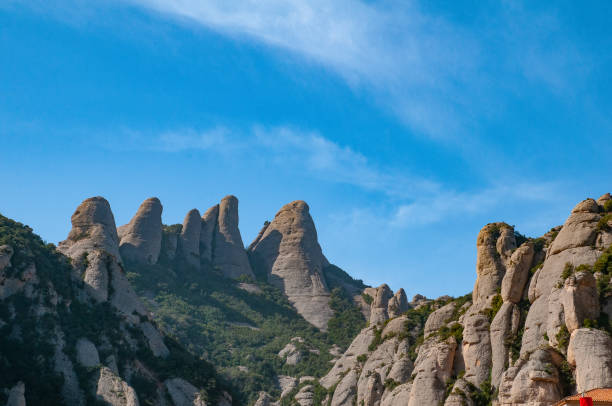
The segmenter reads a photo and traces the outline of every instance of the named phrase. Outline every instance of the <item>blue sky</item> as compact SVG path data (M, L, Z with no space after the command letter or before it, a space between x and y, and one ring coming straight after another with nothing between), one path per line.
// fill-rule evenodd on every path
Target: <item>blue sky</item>
M486 222L505 221L534 237L563 222L576 202L610 191L611 135L612 8L609 3L481 1L408 1L186 0L28 1L7 0L0 4L0 165L2 176L1 213L30 225L49 242L60 242L70 229L69 217L82 199L99 194L109 199L118 224L127 223L143 199L157 195L164 205L164 223L179 223L190 208L204 210L229 193L240 198L240 226L246 245L283 204L298 198L309 202L325 255L334 263L371 285L383 284L430 296L471 292L475 278L476 234Z

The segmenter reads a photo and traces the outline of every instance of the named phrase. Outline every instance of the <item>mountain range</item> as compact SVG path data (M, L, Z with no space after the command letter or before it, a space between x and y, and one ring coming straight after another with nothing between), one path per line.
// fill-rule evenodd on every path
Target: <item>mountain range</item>
M612 199L609 193L597 199L585 199L573 209L565 223L536 238L526 237L504 222L487 223L476 237L476 280L473 291L461 297L429 299L419 294L409 301L403 289L367 286L330 262L323 253L308 204L297 200L282 207L271 221L266 221L254 241L246 248L239 229L238 198L229 195L202 213L196 208L188 212L181 224L162 224L163 204L156 198L145 199L130 222L117 228L109 202L100 196L87 199L76 208L68 237L56 246L44 242L31 228L0 215L0 389L0 402L9 405L260 405L350 405L377 406L400 405L549 405L569 394L612 385L612 298Z

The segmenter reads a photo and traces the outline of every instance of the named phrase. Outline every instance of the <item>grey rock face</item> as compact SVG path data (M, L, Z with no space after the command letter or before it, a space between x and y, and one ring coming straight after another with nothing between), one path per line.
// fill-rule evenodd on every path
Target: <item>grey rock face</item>
M300 314L309 322L320 329L326 330L328 321L334 314L329 306L329 293L323 274L323 268L329 264L322 252L317 240L317 235L314 223L309 213L308 205L302 201L295 201L284 206L276 215L274 219L266 228L259 238L251 244L250 251L267 272L270 282L279 287Z
M534 256L534 248L533 243L529 242L524 244L512 253L507 269L502 281L501 290L502 300L514 303L518 303L522 297L524 288L529 276L529 272Z
M389 301L388 306L387 313L388 311L389 318L394 318L399 316L408 310L409 306L405 292L403 288L400 288L393 296Z
M578 392L585 391L596 388L604 388L612 386L612 338L605 332L600 330L584 328L581 328L574 331L571 336L567 357L569 363L576 367L576 380Z
M506 270L505 261L511 255L512 249L516 247L514 237L514 231L511 227L504 223L491 223L482 228L477 237L477 278L473 293L473 301L476 306L480 302L495 294L500 286Z
M213 240L215 232L218 226L219 209L219 205L215 205L207 210L202 217L202 227L200 237L200 259L211 262L213 255Z
M25 393L25 384L20 380L9 392L7 401L6 406L26 406Z
M600 312L597 287L595 278L591 272L586 272L582 271L575 274L566 279L564 283L564 288L560 293L560 298L564 313L564 321L570 333L581 327L585 319L597 320Z
M156 264L159 257L162 239L162 224L161 217L163 208L158 198L149 198L141 204L136 214L127 225L120 227L121 231L120 252L124 260L140 263Z
M202 223L198 209L192 209L187 214L184 220L182 230L178 240L178 252L180 252L182 257L187 263L199 268L200 264L200 238Z
M93 343L89 340L85 338L80 338L76 344L77 360L83 367L94 367L100 364L100 361L97 349Z
M384 322L389 319L388 309L390 300L393 296L393 293L386 283L377 288L373 297L374 299L372 303L371 308L370 316L369 320L371 324L379 324Z
M163 358L167 357L170 353L163 340L163 338L159 331L149 322L145 322L141 324L141 328L144 334L148 341L149 346L154 356Z
M98 399L111 405L116 406L139 406L138 398L134 389L125 382L122 378L117 375L107 367L101 367L96 392Z
M234 196L229 195L223 198L219 206L219 212L217 229L214 238L213 264L221 270L226 277L237 278L242 275L254 276L250 266L249 262L239 230L238 199Z
M66 240L59 243L58 250L71 258L76 259L86 252L96 250L100 250L108 252L121 262L119 252L119 242L114 219L109 203L103 197L93 197L85 200L80 204L71 218L72 228Z
M164 382L169 395L172 401L175 406L207 406L206 402L201 396L198 389L190 383L180 378L172 378L174 379L169 379Z

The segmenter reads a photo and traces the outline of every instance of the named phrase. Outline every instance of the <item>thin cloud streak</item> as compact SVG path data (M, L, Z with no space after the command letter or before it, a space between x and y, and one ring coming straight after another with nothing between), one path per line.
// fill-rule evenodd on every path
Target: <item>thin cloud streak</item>
M494 185L473 191L457 191L442 183L406 173L395 168L383 168L372 164L366 156L348 147L337 144L315 131L305 131L285 126L273 127L254 126L246 131L232 130L225 127L215 127L209 130L201 131L190 129L167 131L160 134L146 136L134 131L127 131L135 142L132 148L141 148L144 144L151 150L169 153L179 153L187 151L201 151L205 153L222 154L231 153L233 158L265 157L266 161L286 170L296 170L320 181L351 185L365 191L378 193L389 208L375 214L366 209L356 207L344 220L354 224L372 220L391 228L405 228L437 223L452 217L477 214L504 204L516 202L552 202L562 185L552 182L517 182L513 184Z
M573 61L585 61L571 41L560 34L560 25L554 14L537 15L524 11L520 5L505 3L498 8L494 26L483 24L482 28L468 30L446 19L425 13L417 1L372 3L358 0L339 0L331 2L323 0L240 0L229 2L222 0L123 0L183 21L191 22L240 40L252 40L305 58L326 67L340 75L351 87L367 89L380 104L397 115L402 122L416 132L443 141L459 141L468 137L476 137L475 131L484 117L501 111L490 112L486 100L503 103L504 78L520 74L526 83L536 84L547 90L560 93L564 90L578 67ZM502 48L512 58L489 58L487 54L494 54Z

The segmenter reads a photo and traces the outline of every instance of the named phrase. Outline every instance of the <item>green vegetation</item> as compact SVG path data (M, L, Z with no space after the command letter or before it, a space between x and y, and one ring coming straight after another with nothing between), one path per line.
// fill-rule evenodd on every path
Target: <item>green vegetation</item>
M467 384L469 391L469 396L475 406L487 406L491 405L496 396L494 389L491 384L491 378L490 376L478 387L468 381L467 380Z
M303 376L308 375L320 377L330 369L333 356L328 352L333 344L339 345L343 352L358 332L365 326L365 321L360 311L353 303L344 286L361 288L361 281L355 281L338 267L328 267L324 270L328 285L331 289L330 305L335 314L329 322L327 333L321 332L303 319L295 310L280 290L262 281L261 274L256 281L244 276L238 280L228 279L208 264L203 264L201 271L181 262L170 262L164 259L160 265L127 264L127 276L137 291L154 311L156 320L163 330L169 332L192 353L200 355L214 364L223 375L234 384L236 399L242 404L252 403L263 389L273 396L279 395L275 380L277 375ZM292 342L303 357L297 365L288 365L276 354L295 337L301 337L304 342ZM242 289L243 284L258 291L254 293ZM252 265L256 266L256 258L250 258Z
M365 302L369 305L371 305L373 301L373 297L365 293L362 293L361 295Z
M491 303L491 307L482 310L481 313L486 315L490 321L488 322L492 322L495 316L498 312L503 304L503 300L501 296L501 294L497 293L493 298Z
M570 337L570 333L564 323L560 328L558 332L555 337L557 342L557 347L563 354L567 353L567 348L569 344Z
M97 370L80 367L76 361L76 341L83 336L97 344L102 359L114 354L121 369L130 361L137 360L156 373L156 378L162 380L168 377L181 376L203 389L203 393L207 399L214 400L220 393L225 384L219 381L212 365L192 355L170 338L165 340L171 355L166 359L159 359L153 356L141 331L124 322L109 304L84 301L82 295L83 283L80 278L76 278L67 258L57 252L53 245L45 243L28 227L0 215L0 245L7 244L14 248L12 265L3 271L7 277L18 277L31 264L35 265L42 298L28 297L19 292L0 302L0 318L7 323L0 326L0 371L11 371L11 374L0 374L0 388L11 388L19 380L25 381L26 389L26 404L31 405L59 405L64 403L59 389L63 383L63 376L54 372L54 342L57 332L62 331L65 345L63 350L74 365L81 388L88 389ZM155 382L147 377L137 375L129 383L137 388L141 405L152 405ZM98 401L86 390L86 404L95 405ZM127 331L137 344L134 349L124 338ZM41 304L52 310L41 315L37 310ZM6 401L6 394L0 391L0 404ZM112 343L112 347L101 345L104 341ZM60 303L55 306L56 297Z
M565 360L563 360L559 368L559 380L562 388L562 392L563 396L566 396L575 393L575 389L576 383L573 374L573 370L570 364Z
M612 212L612 199L610 200L609 200L604 204L603 208L605 212Z
M610 229L609 222L612 222L612 213L609 213L602 216L597 225L597 230L600 231L609 231Z

